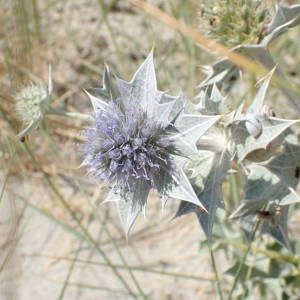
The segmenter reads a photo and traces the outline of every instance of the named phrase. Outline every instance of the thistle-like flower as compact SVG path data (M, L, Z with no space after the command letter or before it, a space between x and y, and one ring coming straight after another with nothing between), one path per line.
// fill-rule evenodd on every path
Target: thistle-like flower
M33 85L26 87L19 93L15 96L16 104L16 110L20 116L24 124L25 128L23 131L18 134L19 139L21 140L32 130L38 127L41 121L48 112L50 107L52 87L51 69L49 66L49 73L48 84L47 89L41 85Z
M188 115L184 113L185 98L182 94L177 97L172 97L163 92L157 91L152 51L134 76L130 83L117 78L117 90L111 83L111 77L108 68L105 69L103 88L99 89L92 89L87 93L91 100L95 111L93 125L85 130L87 140L83 150L85 158L83 163L99 182L106 182L113 187L107 198L104 202L111 201L117 202L120 216L126 235L135 219L140 212L145 210L149 192L152 188L157 190L164 206L168 197L173 197L202 206L192 187L182 169L187 155L197 152L196 141L218 120L219 116Z
M87 129L86 134L88 141L86 147L86 154L88 154L92 172L99 181L106 181L118 188L126 187L127 190L132 190L138 179L144 181L151 187L155 187L155 179L162 169L172 168L172 159L169 154L175 151L175 146L170 137L171 131L165 128L165 124L154 118L148 116L146 112L140 107L138 103L134 103L124 111L120 98L110 102L106 110L102 111L95 115L94 123L94 127Z

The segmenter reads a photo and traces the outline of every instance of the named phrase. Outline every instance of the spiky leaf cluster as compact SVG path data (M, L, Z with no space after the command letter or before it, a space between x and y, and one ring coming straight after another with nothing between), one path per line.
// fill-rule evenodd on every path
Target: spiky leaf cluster
M273 71L264 79L258 92L251 105L246 110L243 102L235 111L229 112L223 109L223 135L228 137L228 143L224 143L224 154L229 152L232 167L231 172L242 171L246 178L245 193L245 200L230 217L237 220L249 238L252 237L256 222L260 223L260 229L262 233L268 233L284 246L291 250L287 235L288 206L299 201L299 196L296 192L296 188L299 183L299 138L289 127L300 120L287 120L276 118L275 114L269 106L264 103L266 91L273 73L279 78L284 78L284 74L274 60L268 48L269 44L281 35L300 23L300 5L289 6L282 4L278 4L273 18L266 27L265 35L259 43L240 45L232 48L232 52L237 52L263 65L268 69ZM199 85L200 91L199 96L201 102L194 108L199 111L204 111L210 114L219 113L222 107L228 107L225 97L220 97L221 92L228 93L241 76L241 70L226 57L208 66L202 67L208 77ZM220 200L211 200L206 208L211 211L212 215L208 217L191 205L182 204L178 211L177 216L192 211L196 213L207 237L211 239L213 221L217 208L222 208ZM198 178L195 189L200 199L203 191L216 189L217 184L202 187L201 179L199 191L199 178L204 177L199 170L196 176L196 164L190 167L194 178ZM212 156L216 156L220 148L220 142L216 143L214 138L206 137L203 141L204 150L209 149L213 152ZM286 89L282 86L282 91L298 110L300 110L300 104L298 96L293 94L290 89ZM199 146L199 159L201 156L201 146ZM222 126L218 122L219 130ZM234 2L227 1L228 5ZM202 200L205 206L206 200ZM223 140L219 137L218 142ZM277 167L273 168L274 162ZM198 145L202 145L199 140ZM219 195L218 199L223 199Z
M295 170L300 163L299 146L297 146L297 138L290 127L300 120L286 120L277 118L272 108L264 103L265 97L274 69L260 82L260 87L252 102L246 110L243 103L234 112L228 109L228 100L214 84L211 90L201 90L199 103L191 107L196 111L209 113L211 115L223 114L218 123L198 140L198 154L191 157L185 169L191 181L195 191L208 213L202 210L191 203L181 202L176 217L192 212L196 214L203 229L209 240L211 240L217 211L219 209L226 209L222 194L222 185L228 173L240 171L244 174L246 182L245 191L245 200L231 217L237 219L247 234L251 236L256 221L261 221L262 225L260 229L262 233L269 233L283 245L290 249L287 236L287 205L300 201L300 196L294 191L300 179L295 177ZM284 171L280 169L281 164L285 166ZM268 216L263 219L264 215Z
M186 98L181 94L177 97L173 97L157 90L157 86L152 51L129 83L116 77L116 84L113 83L109 69L105 68L102 88L91 89L87 92L94 108L94 123L84 131L87 139L84 149L84 164L99 182L107 182L112 188L105 202L111 201L116 202L125 233L128 233L136 217L141 211L145 211L149 192L152 188L157 190L164 206L170 196L193 204L204 209L183 170L183 166L188 156L197 153L197 141L219 118L219 116L206 116L199 114L189 114L185 112Z

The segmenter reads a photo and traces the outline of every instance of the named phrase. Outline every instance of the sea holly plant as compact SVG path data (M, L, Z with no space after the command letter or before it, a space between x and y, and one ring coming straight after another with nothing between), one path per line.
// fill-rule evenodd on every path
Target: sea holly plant
M245 179L245 199L234 212L226 212L233 219L237 219L247 236L251 236L255 222L262 222L261 232L269 234L290 250L287 234L287 214L289 205L299 202L299 196L296 192L300 170L299 139L290 127L299 121L279 119L271 107L265 103L265 97L275 69L259 82L260 86L251 104L246 109L244 101L235 109L231 108L230 97L223 95L217 84L213 84L211 89L207 88L201 90L198 99L198 103L193 103L182 93L175 97L157 89L157 85L152 51L129 82L123 80L112 74L105 65L102 87L86 89L86 92L92 104L93 112L84 119L91 124L83 131L86 141L82 146L83 161L81 165L100 183L110 187L110 191L103 203L112 202L116 203L125 234L128 234L135 220L140 213L145 213L150 189L156 190L164 208L169 198L180 200L176 218L192 212L197 215L199 222L210 242L213 236L213 229L218 210L227 210L226 202L223 197L223 185L229 173L240 173ZM46 113L56 113L55 108L51 107L48 98L42 98L37 104L44 101L48 103L47 110L41 105L40 113L31 120L38 122ZM284 173L280 168L281 163L285 165ZM21 135L28 134L30 128Z
M104 202L116 202L123 227L127 235L138 214L146 210L149 191L153 189L157 190L164 207L168 198L172 197L193 204L201 209L205 210L183 170L184 164L188 156L197 153L196 143L203 134L218 121L219 116L214 116L186 113L185 108L187 98L182 94L176 97L170 96L164 92L158 91L153 61L152 51L135 74L130 82L125 81L116 77L114 83L108 68L105 68L103 83L103 88L91 89L87 91L94 109L93 124L85 130L85 135L87 140L84 149L84 160L82 164L100 182L108 183L112 188L109 194Z
M152 51L129 82L116 77L105 65L102 87L86 89L86 92L91 102L93 110L89 115L81 115L67 112L63 113L52 107L52 80L50 70L48 87L32 86L18 94L16 106L24 122L25 128L18 136L21 140L33 129L38 127L45 116L49 113L73 117L82 117L90 125L82 132L86 140L82 147L82 165L95 180L110 187L110 191L103 203L112 202L116 204L124 231L127 236L139 213L145 214L150 190L156 190L164 208L169 198L180 200L175 218L192 212L196 214L200 224L210 243L213 239L214 226L219 210L225 210L230 219L237 220L248 237L252 236L258 223L261 232L269 234L285 247L291 250L287 235L288 210L291 205L299 202L300 198L296 191L300 175L300 153L299 138L292 128L298 121L278 118L269 104L264 101L270 82L274 75L283 76L268 50L269 43L292 27L300 22L300 5L288 7L281 4L277 6L275 14L271 20L264 19L266 7L258 1L243 1L244 15L259 9L259 18L250 15L246 27L254 22L259 21L248 39L242 27L242 40L232 36L231 43L236 39L241 45L237 45L231 50L241 53L251 59L261 63L271 70L259 83L259 87L254 99L244 99L237 108L233 107L232 95L228 93L240 75L240 69L225 57L205 69L210 72L208 76L199 86L198 103L193 103L182 93L175 97L158 90ZM223 192L224 182L230 173L239 174L245 181L243 199L234 212L229 211ZM297 106L300 102L293 94L287 93ZM220 0L221 8L229 1ZM230 11L226 11L224 17L230 17ZM221 14L221 10L215 9L214 14ZM240 1L231 1L235 6Z
M48 84L46 88L40 84L34 84L26 87L15 96L16 104L16 110L22 120L25 127L18 135L19 139L23 140L25 136L33 130L40 126L41 122L50 109L50 105L52 100L51 96L52 90L52 74L51 67L49 67L48 80Z

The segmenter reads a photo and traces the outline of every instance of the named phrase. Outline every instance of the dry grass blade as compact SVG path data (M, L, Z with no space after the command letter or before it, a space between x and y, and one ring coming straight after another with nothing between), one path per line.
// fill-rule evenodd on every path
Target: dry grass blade
M157 7L151 4L141 0L130 0L131 3L152 16L158 19L166 24L170 27L178 31L184 35L190 38L197 43L200 47L209 52L221 56L226 57L240 67L252 73L260 76L264 75L267 71L263 66L259 65L248 59L242 55L233 52L229 49L219 44L213 40L201 34L197 31L181 22L177 20L173 17L165 13Z

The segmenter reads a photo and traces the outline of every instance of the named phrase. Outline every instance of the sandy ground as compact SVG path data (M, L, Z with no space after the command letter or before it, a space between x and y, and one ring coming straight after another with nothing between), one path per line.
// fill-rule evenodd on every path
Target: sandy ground
M33 179L22 181L10 177L7 190L0 206L1 210L0 242L2 246L1 261L6 261L0 276L1 285L0 290L0 299L10 300L15 299L21 300L34 299L58 299L64 282L72 264L71 258L78 254L77 261L74 266L65 295L64 299L131 299L128 295L110 268L95 264L104 260L94 248L79 240L55 222L24 203L20 198L31 199L32 186L36 186L34 197L44 208L46 203L54 201L52 193L45 193L46 188L39 179ZM105 223L110 233L120 248L129 265L142 267L168 272L187 274L206 279L213 279L208 255L197 253L199 240L204 238L196 219L192 216L170 222L171 214L166 211L160 215L157 208L158 202L153 199L147 219L139 218L127 243L120 230L115 210L114 205L106 206L100 213L103 218L105 212L108 216ZM145 272L134 271L135 276L147 295L152 299L200 299L213 292L213 284L208 281L181 278ZM86 220L85 214L89 214L88 210L82 213L83 221L113 263L123 265L122 261L99 220ZM59 212L55 214L59 221L66 223L67 219L64 212ZM135 290L127 271L120 272ZM18 192L8 193L12 186L18 186ZM94 262L95 263L84 263L79 260ZM78 201L73 197L72 201Z

